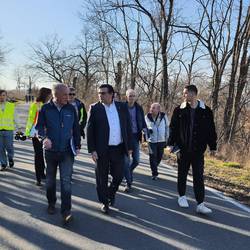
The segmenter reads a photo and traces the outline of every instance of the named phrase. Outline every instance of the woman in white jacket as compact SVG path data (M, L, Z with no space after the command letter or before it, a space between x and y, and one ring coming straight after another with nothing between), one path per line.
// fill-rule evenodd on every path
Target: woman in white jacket
M166 146L169 134L169 122L167 116L164 112L161 112L161 107L159 103L153 103L150 108L150 112L145 116L145 120L147 125L147 131L146 138L148 143L149 153L150 165L152 173L152 179L156 181L158 174L158 165L160 164L164 151L164 149Z

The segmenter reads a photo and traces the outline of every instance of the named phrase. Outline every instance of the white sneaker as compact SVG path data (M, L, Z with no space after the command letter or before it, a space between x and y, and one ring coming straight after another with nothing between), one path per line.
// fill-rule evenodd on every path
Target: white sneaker
M198 206L197 204L196 212L202 214L208 214L212 213L212 210L209 208L205 206L204 202L200 203Z
M189 206L186 196L185 195L178 198L178 205L183 208L188 208Z

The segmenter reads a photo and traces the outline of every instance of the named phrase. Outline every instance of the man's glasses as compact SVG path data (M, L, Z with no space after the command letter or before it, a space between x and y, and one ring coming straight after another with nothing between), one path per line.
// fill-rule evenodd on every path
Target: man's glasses
M75 93L69 93L70 96L75 96Z

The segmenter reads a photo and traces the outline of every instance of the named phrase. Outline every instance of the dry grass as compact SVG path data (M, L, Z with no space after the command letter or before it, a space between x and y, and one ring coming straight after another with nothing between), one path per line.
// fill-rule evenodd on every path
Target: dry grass
M236 199L240 200L246 204L250 205L250 168L249 163L245 164L240 164L236 162L226 162L213 158L207 156L205 160L205 180L207 185L215 188Z

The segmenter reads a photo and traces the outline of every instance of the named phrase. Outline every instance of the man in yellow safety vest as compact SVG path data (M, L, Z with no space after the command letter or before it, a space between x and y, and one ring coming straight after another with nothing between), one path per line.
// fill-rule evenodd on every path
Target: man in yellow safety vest
M0 170L3 171L6 169L7 165L9 163L9 167L13 167L14 166L14 162L13 157L14 157L13 136L13 132L18 123L17 120L17 115L15 112L15 104L7 101L7 92L4 90L0 90L0 158L1 168ZM7 159L8 157L8 162L7 164Z

